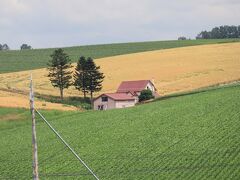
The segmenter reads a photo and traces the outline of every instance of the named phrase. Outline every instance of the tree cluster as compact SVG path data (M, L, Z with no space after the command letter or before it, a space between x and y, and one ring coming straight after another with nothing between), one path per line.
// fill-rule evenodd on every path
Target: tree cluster
M240 25L238 26L229 26L225 25L225 26L216 27L214 28L210 31L203 31L197 35L196 39L218 39L235 38L240 38Z
M151 90L147 89L143 90L142 90L139 97L139 102L140 102L152 99L153 97L154 99L154 97Z
M186 40L188 39L184 36L182 36L177 39L179 40Z
M22 44L20 47L21 50L28 49L32 49L32 47L30 45L26 44Z
M6 44L0 44L0 51L3 50L10 50L10 47ZM20 47L21 50L28 49L32 49L32 47L30 45L26 44L22 44Z
M91 101L92 102L93 97L93 93L96 92L100 91L102 88L102 84L104 77L103 73L100 72L100 67L96 65L92 58L91 57L85 58L86 57L82 56L79 58L74 74L71 70L72 67L69 56L65 53L64 53L63 49L58 49L54 51L54 52L51 56L51 60L48 64L48 68L49 72L48 76L50 79L52 85L59 88L60 92L61 99L63 99L63 90L73 85L78 90L84 93L84 99L88 93L90 93Z
M9 50L10 49L8 45L6 44L0 44L0 50Z
M91 57L86 58L83 56L82 55L78 61L76 69L75 67L74 80L74 85L76 89L83 92L85 99L87 93L90 93L91 100L93 97L93 92L97 92L101 90L102 88L102 84L104 77L103 73L100 72L100 66L97 66Z

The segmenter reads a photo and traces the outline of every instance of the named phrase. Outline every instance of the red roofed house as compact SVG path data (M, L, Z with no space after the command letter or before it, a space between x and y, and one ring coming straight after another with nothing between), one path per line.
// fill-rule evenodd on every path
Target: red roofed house
M142 90L147 89L151 90L155 98L156 97L158 96L157 90L154 85L152 81L148 80L139 80L137 81L123 81L120 85L117 90L117 93L124 93L131 94L135 99L137 103L138 101L138 97L140 94Z
M152 91L154 96L158 96L157 91L152 81L148 80L140 80L138 81L123 81L118 88L116 93L106 93L99 96L94 100L94 109L97 110L104 110L118 108L132 107L133 106L138 102L138 97L143 89L148 89Z

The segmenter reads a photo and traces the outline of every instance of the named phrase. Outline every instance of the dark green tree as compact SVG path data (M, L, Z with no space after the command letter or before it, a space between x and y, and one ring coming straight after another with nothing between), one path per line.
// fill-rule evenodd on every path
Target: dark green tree
M181 36L177 39L180 40L186 40L188 39L184 36Z
M7 44L3 44L2 46L2 50L9 50L10 49L8 45Z
M139 102L146 101L144 100L149 100L153 98L154 98L154 97L151 90L147 89L146 90L142 90L139 97Z
M219 30L221 35L221 39L227 38L227 31L225 27L224 26L220 26L220 29Z
M203 31L195 38L200 39L216 39L233 38L240 38L240 31L239 26L229 26L225 25L225 26L216 27L214 28L210 31Z
M220 28L216 27L212 29L211 33L211 37L215 38L216 39L220 39L221 37L221 35Z
M229 32L230 36L229 38L239 38L238 33L238 27L236 26L230 26L230 34Z
M64 53L63 49L56 49L51 56L51 58L52 58L48 64L48 68L49 72L48 76L50 79L51 83L53 86L54 87L58 87L60 91L60 96L63 101L63 90L68 87L71 86L72 73L71 69L72 67L69 56L65 53Z
M89 57L86 62L87 80L86 85L87 83L86 90L88 90L90 93L91 103L93 103L93 93L96 92L100 91L102 88L102 83L104 79L104 74L100 72L100 66L97 66L93 60L93 59Z
M240 37L240 24L237 28L238 34L239 39Z
M20 48L21 50L28 49L32 49L32 47L31 46L26 44L22 44Z
M80 91L82 91L84 95L84 99L86 99L86 93L88 93L87 88L87 69L86 65L87 61L85 57L83 56L81 56L78 61L77 64L76 69L75 67L74 80L74 84L75 88L79 90Z
M2 44L0 44L0 50L2 50Z

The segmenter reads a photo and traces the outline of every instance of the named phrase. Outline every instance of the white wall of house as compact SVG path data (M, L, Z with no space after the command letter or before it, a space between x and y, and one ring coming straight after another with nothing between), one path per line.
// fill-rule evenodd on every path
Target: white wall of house
M155 89L153 85L151 84L153 83L148 82L148 83L145 89L148 89L152 91L153 92L155 92Z
M118 108L121 108L130 107L134 106L136 102L134 101L136 100L120 100L122 101L117 100L113 100L113 99L108 97L108 101L107 102L103 102L102 100L102 96L100 96L100 97L94 100L94 110L99 110L99 106L103 106L103 110Z
M135 98L135 104L139 102L139 100L138 96L137 97L136 95L132 97ZM140 94L140 93L139 92L139 94Z
M103 108L104 110L108 109L112 109L116 108L115 104L115 100L112 99L108 97L108 101L106 102L102 102L102 96L100 96L100 97L94 100L94 110L98 110L98 106L104 105L103 106L105 107Z
M133 107L135 104L135 100L128 100L124 101L118 101L114 102L116 103L116 108L122 108L129 107Z

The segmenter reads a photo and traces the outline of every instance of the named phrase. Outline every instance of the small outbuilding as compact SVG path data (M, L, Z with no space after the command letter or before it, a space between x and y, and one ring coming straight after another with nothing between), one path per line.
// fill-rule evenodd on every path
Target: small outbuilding
M96 98L95 97L94 104L94 110L103 110L119 108L131 107L135 105L135 98L125 93L106 93L101 95Z

